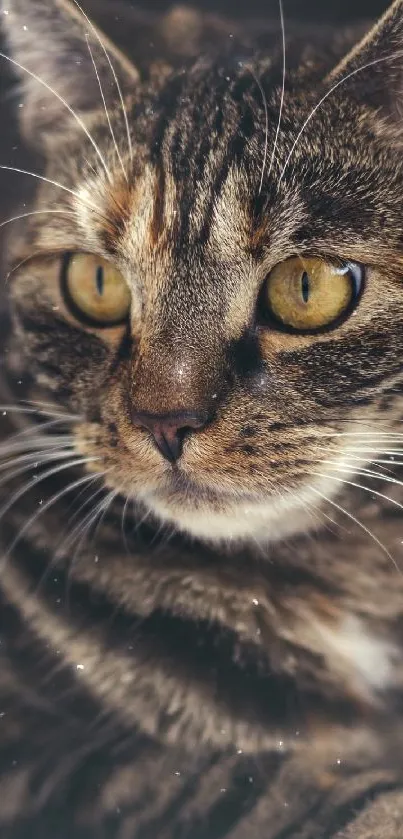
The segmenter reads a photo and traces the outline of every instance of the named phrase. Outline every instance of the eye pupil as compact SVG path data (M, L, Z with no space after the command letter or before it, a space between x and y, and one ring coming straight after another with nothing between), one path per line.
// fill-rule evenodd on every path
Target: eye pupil
M99 256L83 252L84 253L67 253L62 263L61 279L61 289L67 306L74 317L89 326L96 328L119 326L127 319L131 305L131 293L123 275L115 265Z
M340 326L349 316L357 306L365 280L364 268L361 264L338 259L305 255L300 255L287 258L273 267L266 279L259 302L259 313L263 323L284 331L311 333Z
M99 296L102 296L104 291L104 270L102 266L98 266L96 272L96 285Z
M310 284L309 277L306 271L304 271L304 272L301 279L301 286L302 298L305 303L308 303L310 292Z

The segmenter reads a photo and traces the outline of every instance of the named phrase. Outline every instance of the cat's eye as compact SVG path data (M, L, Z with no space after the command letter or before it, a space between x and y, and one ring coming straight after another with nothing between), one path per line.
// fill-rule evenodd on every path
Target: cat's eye
M337 324L352 311L363 287L364 271L363 267L357 263L349 262L338 264L315 257L302 257L293 257L274 267L268 277L263 290L261 302L263 315L285 330L303 332L319 331Z
M91 254L78 253L68 255L64 261L62 272L62 288L65 300L70 309L75 316L90 325L98 327L110 327L122 323L126 318L130 310L131 298L128 286L123 276L113 264L104 259Z

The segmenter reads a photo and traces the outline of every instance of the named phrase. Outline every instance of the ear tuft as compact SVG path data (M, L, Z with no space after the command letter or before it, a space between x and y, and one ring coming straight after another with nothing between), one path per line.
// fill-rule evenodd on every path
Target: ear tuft
M109 107L117 103L118 93L108 58L113 66L119 79L123 92L127 92L138 79L138 73L128 60L91 22L75 0L4 0L2 12L3 25L9 51L0 61L9 61L20 79L23 93L21 115L22 128L28 140L36 145L47 143L51 137L73 127L76 123L70 108L77 114L93 111L102 107L100 81ZM94 67L94 61L99 75L99 82Z

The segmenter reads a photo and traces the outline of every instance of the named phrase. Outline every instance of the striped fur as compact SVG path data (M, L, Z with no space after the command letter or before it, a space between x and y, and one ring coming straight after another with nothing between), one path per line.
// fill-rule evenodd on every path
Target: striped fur
M282 48L277 25L258 23L241 32L239 24L178 7L155 21L109 3L98 17L122 16L118 47L69 0L11 0L3 5L4 31L21 87L21 126L27 141L44 154L44 171L27 218L16 224L8 245L7 350L1 376L3 439L1 471L0 801L0 834L11 839L24 836L88 839L360 839L395 836L403 816L402 765L403 616L401 486L403 310L401 288L403 240L400 95L403 72L403 2L397 0L385 18L355 47L358 34L287 28L285 96L282 101ZM333 330L314 335L290 335L263 325L257 314L262 286L270 268L297 252L355 261L366 265L365 290L353 314ZM118 266L133 293L130 322L108 330L84 326L67 306L59 282L65 253L94 252ZM187 437L179 465L171 467L133 416L181 411L207 417L204 426ZM107 52L121 83L117 89Z

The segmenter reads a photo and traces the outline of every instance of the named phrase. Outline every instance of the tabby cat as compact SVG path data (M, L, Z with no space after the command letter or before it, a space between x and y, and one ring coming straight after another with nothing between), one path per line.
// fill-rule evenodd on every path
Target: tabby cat
M403 413L403 0L397 0L370 33L297 27L280 17L246 26L177 6L155 19L115 0L81 6L74 0L2 0L1 17L6 46L0 62L15 73L15 104L33 165L2 155L0 175L34 185L32 203L3 219L8 232L1 403L0 837L7 839L395 839L403 835L403 525L402 521Z

